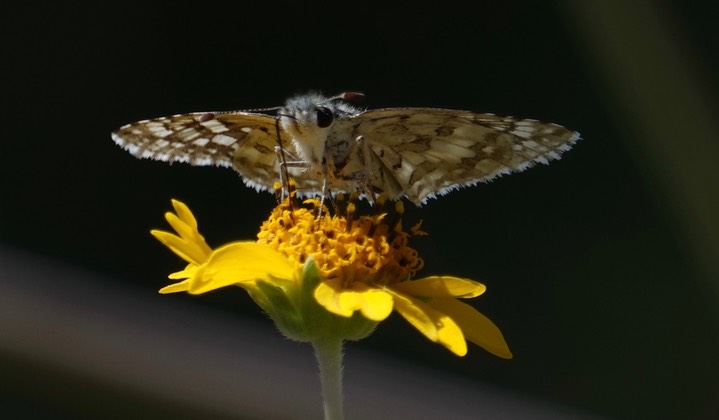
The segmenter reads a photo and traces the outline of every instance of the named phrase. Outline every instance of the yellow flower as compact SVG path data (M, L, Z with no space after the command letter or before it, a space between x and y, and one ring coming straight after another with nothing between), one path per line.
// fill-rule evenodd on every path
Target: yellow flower
M466 355L468 340L501 357L512 358L511 353L500 331L492 322L469 305L457 300L479 296L487 290L484 285L472 280L446 276L435 276L411 280L423 264L416 251L407 246L410 236L423 234L417 225L405 233L401 225L402 205L398 201L393 212L357 216L353 200L345 201L338 196L336 215L329 215L319 199L305 200L309 207L298 206L288 199L274 209L261 228L256 242L233 242L215 249L209 247L199 232L195 218L183 203L173 200L175 213L167 213L166 218L177 234L154 230L151 234L189 263L186 268L168 277L181 281L161 289L161 293L186 292L197 294L232 285L244 287L256 302L267 312L286 335L297 340L310 341L321 339L326 335L351 340L363 338L395 310L430 340L441 344L457 355Z

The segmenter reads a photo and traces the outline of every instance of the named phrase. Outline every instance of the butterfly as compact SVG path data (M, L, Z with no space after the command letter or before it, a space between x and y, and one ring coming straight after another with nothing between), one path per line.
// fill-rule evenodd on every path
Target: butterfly
M239 173L246 185L260 191L274 191L275 182L294 178L299 196L329 195L341 192L358 192L372 203L380 192L392 199L406 198L418 206L430 199L456 189L472 185L556 159L580 139L580 134L556 124L476 112L435 108L392 108L364 110L353 104L363 97L361 93L347 92L333 97L312 93L289 98L282 107L248 111L190 113L140 121L122 126L111 135L115 142L136 157L171 162L186 162L197 166L210 165L231 167Z

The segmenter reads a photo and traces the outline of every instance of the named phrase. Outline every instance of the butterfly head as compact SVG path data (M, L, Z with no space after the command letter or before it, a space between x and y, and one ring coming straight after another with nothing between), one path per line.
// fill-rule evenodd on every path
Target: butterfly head
M328 134L332 126L337 120L356 114L361 111L347 103L346 93L330 98L314 93L289 98L284 106L278 109L278 115L282 129L288 134L295 144L299 153L304 161L311 163L319 163L324 155L324 148ZM353 97L361 95L352 93Z

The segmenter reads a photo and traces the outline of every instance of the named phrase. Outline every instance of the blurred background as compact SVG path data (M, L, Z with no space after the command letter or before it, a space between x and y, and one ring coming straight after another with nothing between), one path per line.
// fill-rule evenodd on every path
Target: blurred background
M285 340L239 287L199 296L157 294L169 274L185 265L149 235L150 228L168 228L163 218L172 197L185 201L196 214L205 237L213 247L237 239L252 239L275 203L273 195L247 189L232 170L137 160L111 142L110 132L131 121L192 111L237 110L281 105L288 96L314 89L333 94L351 89L367 94L366 107L426 106L473 110L555 122L581 132L583 139L560 160L474 188L464 189L407 212L406 225L421 220L428 235L413 242L425 259L424 275L451 274L484 281L489 291L470 303L500 326L516 358L506 362L473 345L463 359L430 342L395 314L367 340L347 345L345 373L347 418L716 418L719 407L719 169L717 1L529 1L417 4L229 2L183 5L177 2L136 7L118 1L79 8L61 2L4 4L0 22L3 79L2 200L0 219L0 375L3 418L320 418L321 402L311 347Z

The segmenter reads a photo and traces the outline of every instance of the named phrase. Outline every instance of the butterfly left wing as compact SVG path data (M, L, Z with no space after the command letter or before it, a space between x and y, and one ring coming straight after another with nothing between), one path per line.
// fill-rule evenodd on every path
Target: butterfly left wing
M265 114L242 112L231 112L227 113L193 113L136 122L124 126L111 134L115 142L136 157L171 162L184 162L199 166L215 166L232 167L240 173L246 185L259 190L272 190L274 182L279 178L279 165L275 151L278 144L275 118ZM293 144L286 138L286 134L281 133L283 146L288 153L294 153Z
M462 187L488 181L498 176L525 169L538 162L546 164L571 147L580 138L579 134L556 124L466 111L426 108L391 108L366 111L351 118L350 123L353 138L362 137L367 143L368 156L362 157L368 166L369 181L376 189L387 192L391 199L405 196L418 206L428 199Z

